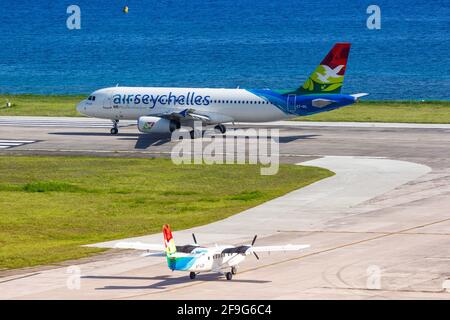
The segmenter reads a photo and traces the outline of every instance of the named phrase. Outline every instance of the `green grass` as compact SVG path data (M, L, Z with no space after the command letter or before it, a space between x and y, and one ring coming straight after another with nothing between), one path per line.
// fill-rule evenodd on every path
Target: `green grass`
M18 268L59 262L64 260L85 257L101 251L102 249L81 247L80 245L121 238L160 232L162 224L169 223L176 230L201 225L224 218L334 174L326 169L291 165L281 165L278 174L273 176L260 176L260 166L252 165L190 165L174 166L169 159L129 159L121 158L0 156L0 269Z
M362 101L356 104L333 111L321 113L316 115L297 118L294 120L307 121L380 122L428 123L450 123L450 101L430 101L426 102L412 101ZM75 109L76 104L85 98L88 95L72 96L21 95L0 95L0 116L12 115L33 116L81 116ZM7 99L14 105L10 108L4 108Z
M320 121L343 122L387 122L410 123L450 123L450 101L433 101L427 102L405 101L362 101L353 105L336 110L322 113L306 117L295 118L295 120L302 121Z
M87 95L74 96L68 95L63 96L37 95L0 95L0 116L79 116L83 116L76 111L76 105L81 101L86 98ZM11 103L13 107L6 108L6 102L8 99Z

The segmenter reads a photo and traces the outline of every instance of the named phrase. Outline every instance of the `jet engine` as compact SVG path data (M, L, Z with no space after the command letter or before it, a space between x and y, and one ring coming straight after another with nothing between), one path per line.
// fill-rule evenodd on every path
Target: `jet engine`
M179 122L173 120L169 120L157 117L147 116L143 116L138 119L138 128L140 132L147 133L170 133L175 130L180 128Z

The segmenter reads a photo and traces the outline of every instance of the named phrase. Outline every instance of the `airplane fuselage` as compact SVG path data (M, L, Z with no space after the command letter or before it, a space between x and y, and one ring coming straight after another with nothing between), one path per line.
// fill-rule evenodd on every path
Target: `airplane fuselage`
M172 270L198 272L220 272L220 270L230 267L236 266L244 260L246 255L234 253L222 253L223 249L230 248L233 246L222 246L213 249L201 248L194 249L191 253L176 253L170 257L167 257L168 266Z
M159 116L191 109L200 114L208 114L210 124L230 122L266 122L287 119L301 115L307 115L335 109L355 102L355 98L351 95L335 94L284 95L268 89L258 90L236 89L186 88L140 87L113 87L95 91L90 97L94 97L93 100L84 100L76 107L79 112L89 116L114 120L137 120L143 116ZM318 101L326 101L326 104L314 103Z

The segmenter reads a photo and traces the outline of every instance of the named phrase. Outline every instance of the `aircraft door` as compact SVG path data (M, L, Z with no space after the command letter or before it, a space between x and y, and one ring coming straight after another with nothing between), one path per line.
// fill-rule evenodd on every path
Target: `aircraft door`
M292 94L289 94L287 98L287 108L288 112L295 113L296 107L296 95Z
M114 105L112 104L112 100L110 96L106 96L103 101L103 107L104 113L109 115L112 117L117 118L118 116L118 105Z

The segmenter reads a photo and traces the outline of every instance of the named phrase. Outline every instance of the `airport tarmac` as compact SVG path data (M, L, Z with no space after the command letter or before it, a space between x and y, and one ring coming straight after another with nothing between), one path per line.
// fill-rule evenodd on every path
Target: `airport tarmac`
M184 273L170 271L162 257L141 257L134 251L111 251L94 259L72 261L48 267L0 273L0 298L5 299L223 299L371 299L450 298L450 125L354 124L282 122L255 126L241 123L242 128L278 127L280 131L280 158L282 162L321 166L335 171L336 175L221 221L194 229L200 244L228 243L235 244L249 243L254 233L258 234L257 245L290 243L312 245L307 251L261 255L260 261L251 256L240 266L238 274L230 282L215 274L200 275L193 281ZM134 124L125 122L118 136L109 135L109 122L93 119L0 117L0 154L77 154L148 157L169 156L174 143L165 138L139 134ZM174 232L176 244L190 241L190 230ZM154 242L163 241L159 233L139 239ZM94 245L110 247L114 242ZM75 286L80 275L80 287Z

